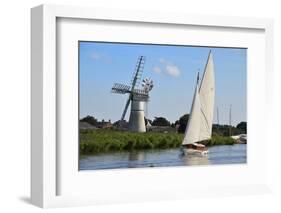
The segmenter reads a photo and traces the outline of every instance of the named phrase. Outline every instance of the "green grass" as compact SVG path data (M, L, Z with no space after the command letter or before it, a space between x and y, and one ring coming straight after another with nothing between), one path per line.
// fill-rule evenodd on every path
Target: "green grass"
M133 150L158 149L163 149L180 147L183 139L184 134L172 133L155 133L157 132L139 133L125 132L110 130L80 130L80 154L90 154L97 153L114 151ZM231 138L227 137L219 136L215 136L210 140L205 142L206 146L221 145L231 145L235 142Z

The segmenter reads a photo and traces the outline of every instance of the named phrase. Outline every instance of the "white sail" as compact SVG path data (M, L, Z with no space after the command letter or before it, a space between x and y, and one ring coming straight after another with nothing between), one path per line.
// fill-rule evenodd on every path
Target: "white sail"
M200 111L200 98L198 92L198 81L197 81L194 95L193 100L193 101L190 112L186 129L185 134L185 136L182 144L191 144L198 141L200 138L200 126L201 120L199 119L200 117L201 112Z
M215 87L214 66L212 54L210 51L209 55L205 68L205 70L202 78L201 83L199 90L200 101L201 105L201 117L200 132L200 136L199 141L210 139L212 134L212 130L213 116L214 109Z
M197 81L194 97L186 129L184 139L182 145L190 144L201 141L206 140L211 138L212 130L213 115L214 105L215 83L214 76L214 72L213 57L210 51L208 58L205 68L203 76L201 82L199 90L198 87L198 78Z

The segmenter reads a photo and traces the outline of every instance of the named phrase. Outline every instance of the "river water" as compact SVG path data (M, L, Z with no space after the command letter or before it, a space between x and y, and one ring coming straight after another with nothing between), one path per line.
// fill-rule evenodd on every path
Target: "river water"
M184 156L179 148L171 149L154 150L134 151L115 152L100 154L90 155L86 155L80 156L79 166L81 170L93 170L106 169L129 168L158 167L177 166L204 165L227 164L241 164L246 163L247 157L247 145L244 144L228 145L208 147L209 152L207 156L198 155L194 155Z

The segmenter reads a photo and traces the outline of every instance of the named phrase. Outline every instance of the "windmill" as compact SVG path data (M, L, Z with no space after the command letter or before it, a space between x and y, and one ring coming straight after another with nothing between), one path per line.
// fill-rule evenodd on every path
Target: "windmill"
M129 121L129 125L128 130L135 132L146 132L144 108L146 103L149 101L149 93L153 87L153 81L149 78L145 78L142 83L142 88L138 88L141 78L143 71L145 60L145 56L140 56L138 59L130 86L128 85L117 83L114 84L111 90L112 93L123 94L129 94L127 101L120 120L121 126L124 122L124 119L131 102L131 109Z
M148 92L152 90L153 86L153 80L150 78L147 77L143 79L141 84L143 89L148 93ZM145 118L148 119L148 102L149 101L145 102ZM147 126L150 126L151 125L147 119Z

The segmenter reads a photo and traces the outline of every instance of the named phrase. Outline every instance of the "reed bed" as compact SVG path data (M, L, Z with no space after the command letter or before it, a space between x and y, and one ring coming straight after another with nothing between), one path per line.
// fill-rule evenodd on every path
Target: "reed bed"
M154 132L140 133L136 133L120 131L112 130L80 130L80 143L79 147L80 151L80 154L91 154L104 152L119 151L139 150L154 149L164 149L180 147L184 136L183 134L175 133L158 133ZM229 137L219 136L213 136L212 140L205 141L204 144L208 146L221 145L230 145L234 144L234 140Z

